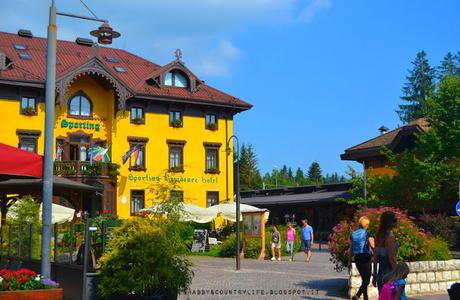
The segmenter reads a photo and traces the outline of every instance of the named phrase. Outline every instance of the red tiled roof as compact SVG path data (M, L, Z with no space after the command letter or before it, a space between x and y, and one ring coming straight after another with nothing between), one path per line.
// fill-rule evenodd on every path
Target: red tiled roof
M112 74L118 78L124 85L138 96L173 98L201 103L215 104L235 107L241 110L245 110L253 107L249 103L220 91L203 83L193 92L184 88L151 86L146 81L149 77L165 69L169 64L163 67L124 50L98 46L98 56L103 57L113 57L117 59L117 63L110 62L105 59L100 59L105 67L112 70ZM0 32L0 49L13 63L12 67L0 72L0 80L25 81L43 84L45 80L47 42L45 38L36 37L30 38L23 37L12 33ZM59 40L57 44L57 64L56 69L58 77L85 63L95 55L93 47L81 45L74 42ZM28 50L18 50L14 48L14 44L25 44ZM32 59L21 59L18 53L28 53ZM115 71L114 66L122 66L127 72L120 73Z
M345 153L341 155L341 159L349 159L354 160L362 155L366 155L369 153L378 153L385 147L391 148L390 146L396 141L398 136L404 131L409 130L421 131L425 132L429 129L429 125L426 119L421 118L412 122L380 135L364 142L349 148L345 150Z

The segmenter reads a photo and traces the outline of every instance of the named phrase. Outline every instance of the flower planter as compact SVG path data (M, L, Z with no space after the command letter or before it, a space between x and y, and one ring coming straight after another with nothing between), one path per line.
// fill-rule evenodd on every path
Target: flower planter
M57 288L55 289L51 289L29 290L5 291L0 291L0 299L5 300L19 300L17 299L24 300L61 300L63 297L63 288Z

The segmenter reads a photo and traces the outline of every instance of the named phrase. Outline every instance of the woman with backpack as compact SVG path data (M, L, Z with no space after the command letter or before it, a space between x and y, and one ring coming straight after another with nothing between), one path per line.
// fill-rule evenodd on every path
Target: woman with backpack
M355 300L359 299L362 294L365 300L368 300L368 296L367 289L370 282L372 271L372 264L371 262L373 253L373 249L375 246L374 239L369 236L368 229L370 221L367 217L363 216L358 220L359 228L351 234L350 240L351 242L350 260L350 265L353 257L357 268L359 273L361 277L362 283L356 295L351 298Z
M380 220L380 224L376 238L376 251L374 251L374 264L373 285L378 287L380 293L384 283L384 277L395 270L397 263L398 244L392 230L397 226L397 218L394 212L390 211L386 211L382 213ZM378 272L377 269L377 262L378 264Z

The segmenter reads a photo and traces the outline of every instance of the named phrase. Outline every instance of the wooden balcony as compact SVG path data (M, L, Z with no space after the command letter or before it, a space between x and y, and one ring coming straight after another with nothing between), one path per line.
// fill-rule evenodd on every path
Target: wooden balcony
M112 163L94 162L91 164L87 161L55 161L54 164L54 174L59 175L65 177L103 177L116 179L118 172L119 165Z

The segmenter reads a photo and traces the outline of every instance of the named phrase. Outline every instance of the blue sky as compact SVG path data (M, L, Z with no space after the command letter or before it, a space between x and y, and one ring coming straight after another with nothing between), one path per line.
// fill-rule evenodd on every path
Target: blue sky
M112 26L123 34L112 46L125 49L160 64L165 64L172 60L175 48L182 48L184 61L201 79L218 88L253 104L254 108L235 117L235 132L242 142L253 144L263 172L284 164L305 169L314 159L319 162L324 172L344 173L348 164L358 168L357 164L341 161L339 156L343 150L378 134L377 128L384 124L391 129L401 124L394 110L400 102L401 88L411 61L419 50L426 50L432 64L437 64L447 52L460 50L460 2L453 0L382 0L378 1L354 0L345 1L333 0L140 0L121 1L107 0L85 0L99 17L109 19ZM2 0L1 31L15 32L20 28L30 28L36 36L45 36L49 1L39 0ZM58 17L58 38L73 40L78 36L86 36L99 24L90 22ZM89 14L78 0L57 0L58 10L80 14Z

